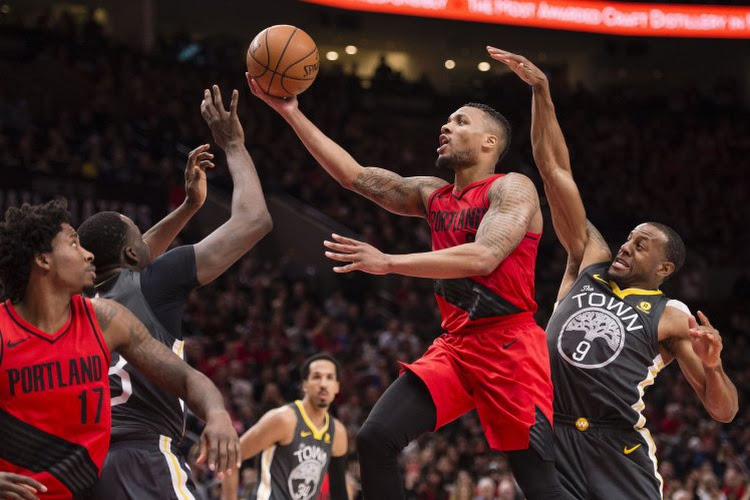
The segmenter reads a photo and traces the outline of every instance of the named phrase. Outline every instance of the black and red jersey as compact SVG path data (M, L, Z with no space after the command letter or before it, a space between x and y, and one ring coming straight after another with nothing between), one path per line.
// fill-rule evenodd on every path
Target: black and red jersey
M534 281L537 250L541 234L527 232L518 246L488 275L457 279L435 279L435 293L442 317L442 329L450 334L471 324L481 324L502 321L502 317L519 313L534 313L538 307L534 299L535 288ZM505 174L497 174L468 185L462 191L455 191L455 186L450 184L438 189L431 194L428 203L428 220L431 230L433 251L443 249L474 241L479 226L489 207L488 192L494 181Z
M85 495L97 479L109 445L111 422L108 371L110 355L90 301L79 295L71 297L69 319L57 332L49 334L40 330L20 317L9 300L0 306L0 427L3 436L0 451L0 470L31 476L49 489L46 493L36 493L41 499L67 499Z

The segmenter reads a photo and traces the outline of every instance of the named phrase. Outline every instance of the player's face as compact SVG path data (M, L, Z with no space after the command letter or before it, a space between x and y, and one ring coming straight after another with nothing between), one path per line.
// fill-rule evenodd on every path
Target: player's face
M73 293L80 293L87 287L93 286L95 277L95 268L93 264L94 255L86 250L81 246L75 229L65 222L52 241L52 251L44 254L45 262L50 275L56 285Z
M150 262L150 249L144 240L140 230L131 219L123 215L120 215L128 227L126 238L126 248L129 247L132 252L131 258L137 261L134 266L140 269L144 269Z
M448 168L455 172L477 164L483 141L486 139L487 133L482 109L465 106L460 108L450 116L448 120L441 128L441 133L439 137L438 157L435 164L439 168Z
M666 251L667 239L663 232L655 227L648 224L641 224L632 231L627 240L620 248L608 271L609 275L616 280L621 287L656 288L664 280L658 276L670 264L666 258Z
M321 408L327 408L332 402L339 391L339 382L336 376L336 367L331 361L322 359L311 362L310 366L309 375L303 383L303 389L305 395L314 406Z

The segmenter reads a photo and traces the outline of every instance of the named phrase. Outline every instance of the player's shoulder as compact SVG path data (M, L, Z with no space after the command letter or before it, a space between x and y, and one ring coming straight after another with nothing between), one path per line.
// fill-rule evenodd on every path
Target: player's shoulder
M529 177L522 173L516 172L510 172L503 175L498 175L492 182L489 189L489 194L498 194L502 192L506 193L512 190L515 191L519 190L536 192L536 188L533 182Z
M291 405L287 404L273 409L267 412L264 418L272 421L277 424L284 425L296 425L297 421L297 414Z
M689 320L691 313L687 305L678 300L670 299L665 307L658 324L659 336L660 341L670 338L687 338L689 330Z

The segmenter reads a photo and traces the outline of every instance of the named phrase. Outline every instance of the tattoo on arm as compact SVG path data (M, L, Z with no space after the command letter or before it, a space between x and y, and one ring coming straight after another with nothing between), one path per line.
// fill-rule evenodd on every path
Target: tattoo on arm
M102 331L108 330L114 318L118 313L117 309L106 302L102 300L94 300L93 303L96 316Z
M430 177L411 177L405 178L393 172L384 169L373 167L366 167L363 172L359 174L352 184L352 190L370 199L390 211L402 215L416 215L423 216L426 212L422 195L424 189L431 188L435 189L447 183L441 179Z
M528 178L517 174L509 174L501 182L497 182L489 191L490 208L483 218L476 235L477 242L490 248L495 256L502 261L519 243L525 234L534 215L539 208L539 200L535 187Z

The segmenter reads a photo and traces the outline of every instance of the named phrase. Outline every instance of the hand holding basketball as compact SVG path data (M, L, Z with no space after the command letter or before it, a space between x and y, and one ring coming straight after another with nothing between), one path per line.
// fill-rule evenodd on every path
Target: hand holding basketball
M287 98L301 93L311 85L317 75L319 66L319 56L316 44L309 35L300 29L289 25L275 25L261 31L253 40L248 49L246 60L248 72L248 82L251 78L256 81L261 91L274 97Z

